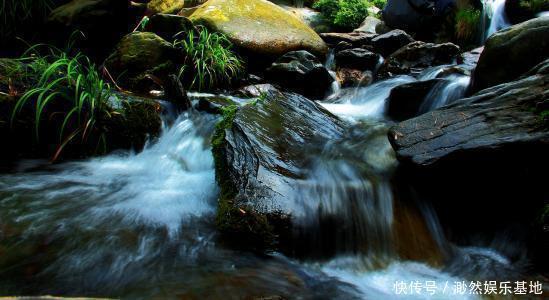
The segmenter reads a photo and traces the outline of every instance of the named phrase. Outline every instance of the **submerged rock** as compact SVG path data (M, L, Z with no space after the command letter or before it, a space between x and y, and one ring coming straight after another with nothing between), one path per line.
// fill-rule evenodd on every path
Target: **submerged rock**
M316 55L325 56L328 50L325 44L315 31L293 14L266 0L209 0L196 10L190 17L193 22L207 26L211 30L223 33L240 48L246 51L251 55L256 55L264 57L275 58L291 51L306 50Z
M545 16L530 20L516 25L495 33L487 40L473 75L471 90L474 92L502 83L512 81L533 67L547 58L549 53L549 16Z
M181 56L171 44L154 33L148 32L134 32L124 37L116 47L114 51L105 61L105 65L113 77L117 79L117 83L121 86L135 90L148 92L148 88L139 82L150 76L165 78L171 73L175 73L174 69L175 67L174 63L181 60Z
M379 70L380 76L384 77L397 74L407 74L413 71L419 71L428 67L454 63L460 56L460 48L456 45L451 43L437 44L415 41L417 42L410 43L400 49L387 58Z
M302 50L287 53L275 61L265 72L266 78L273 82L309 97L316 98L323 98L329 90L334 79L324 65L313 55L306 51Z

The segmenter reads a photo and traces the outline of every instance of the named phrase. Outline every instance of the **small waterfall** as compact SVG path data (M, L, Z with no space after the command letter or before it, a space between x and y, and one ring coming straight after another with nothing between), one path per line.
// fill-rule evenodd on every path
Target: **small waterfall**
M439 108L456 100L463 98L469 85L470 81L470 76L458 74L453 74L448 76L442 81L436 84L427 95L421 106L419 110L420 113L423 113Z
M491 35L497 31L506 28L510 26L505 13L505 4L506 0L483 0L483 14L481 19L482 33L483 42Z
M344 118L355 120L367 118L382 119L385 112L386 100L389 96L391 89L399 85L415 81L417 80L410 76L405 75L398 76L385 80L374 83L369 86L345 90L343 91L329 103L324 102L320 104L331 112Z
M339 93L341 89L341 85L337 79L337 75L335 71L335 53L334 49L330 49L325 62L325 66L334 80L332 83L329 94L330 94L329 98L330 97Z

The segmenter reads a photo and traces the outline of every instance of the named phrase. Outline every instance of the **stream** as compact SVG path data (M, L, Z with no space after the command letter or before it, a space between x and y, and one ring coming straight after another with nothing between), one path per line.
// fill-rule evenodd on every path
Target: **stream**
M437 78L446 65L428 69L416 77L406 75L398 76L363 87L341 89L334 85L334 93L320 105L346 122L348 134L342 143L328 143L311 165L302 190L303 208L297 215L301 224L319 236L319 244L325 243L317 215L342 217L344 228L351 228L352 235L327 240L334 252L327 258L313 255L297 258L274 252L261 255L228 247L216 229L215 218L219 191L216 181L210 141L218 116L192 110L166 121L160 138L140 152L117 152L103 157L52 165L42 161L20 161L14 172L0 175L0 294L81 296L137 299L478 299L478 295L456 292L454 284L471 280L472 269L479 268L503 278L519 273L504 255L491 248L473 247L461 248L446 242L433 210L426 205L419 205L420 215L428 230L422 234L409 227L407 234L414 236L427 235L442 249L452 249L448 259L434 264L399 257L393 234L397 214L407 214L407 209L396 203L391 177L398 163L386 136L389 126L394 123L386 116L386 101L392 88L402 84ZM438 108L464 96L471 77L460 74L448 74L427 96L419 111L426 112ZM505 27L505 19L495 17L487 33ZM411 288L399 292L399 283L423 283L422 291ZM369 172L360 172L355 160L365 161ZM494 15L501 14L501 1L494 0ZM314 205L305 201L310 198L321 199ZM362 251L363 242L371 246L368 251ZM340 179L347 185L333 184ZM358 148L367 150L357 156Z
M192 298L234 299L273 296L308 299L312 298L335 299L395 299L395 282L402 281L452 283L460 281L460 272L472 261L458 262L436 268L421 262L399 260L392 252L391 231L393 219L392 191L387 175L396 165L394 154L385 136L389 123L384 116L384 102L391 88L397 85L415 80L407 75L375 83L365 88L339 90L330 103L322 103L328 110L348 121L352 128L358 124L371 128L355 140L352 134L344 145L328 145L325 152L312 167L309 180L317 185L340 178L354 182L359 186L354 193L335 188L303 190L322 199L323 214L343 213L360 234L338 242L367 240L371 244L380 244L376 251L361 253L341 247L331 259L293 259L276 252L263 256L224 247L214 224L218 192L209 140L218 117L194 111L179 115L171 126L166 125L160 138L139 153L119 152L104 157L53 165L38 161L21 161L16 172L0 176L0 286L2 294L39 294L117 297L129 299L168 298ZM340 159L330 159L334 153L345 155L356 149L357 141L369 147L363 157L375 173L365 179L355 172L353 166ZM440 286L430 295L409 294L403 299L469 299L475 295L456 295ZM434 215L424 213L432 235L443 241ZM506 264L496 252L485 251L481 259ZM311 222L319 207L303 211L303 222ZM344 203L350 199L358 202L359 210L349 207Z

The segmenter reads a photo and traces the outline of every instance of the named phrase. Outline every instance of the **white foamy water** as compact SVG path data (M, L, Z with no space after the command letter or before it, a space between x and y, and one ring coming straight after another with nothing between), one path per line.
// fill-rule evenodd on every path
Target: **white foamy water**
M489 19L490 21L488 27L485 31L483 38L485 40L494 33L511 25L507 19L505 11L505 0L483 0L483 20Z
M413 262L394 262L384 269L373 271L367 271L360 268L363 264L362 259L354 257L340 257L323 266L322 270L328 275L355 286L362 295L364 299L382 299L386 300L395 299L449 299L481 299L476 296L466 293L462 294L454 288L455 284L464 280L450 275L421 263ZM413 283L415 286L411 287Z
M16 205L9 202L16 201L27 195L41 195L26 203L19 203L18 221L30 220L36 228L47 227L51 228L55 223L74 226L93 226L106 218L121 217L128 224L141 224L164 227L172 234L178 234L182 223L190 218L214 213L217 192L212 155L205 137L199 135L199 128L205 124L197 124L187 116L181 116L170 129L165 131L156 143L137 154L130 153L114 154L99 158L57 166L53 171L8 175L0 177L0 189L12 196L0 200L2 206ZM71 210L77 210L78 214L69 217L64 214ZM207 122L198 118L197 122Z
M445 77L446 81L440 82L435 85L427 95L425 99L420 108L420 113L424 113L441 107L464 97L470 82L470 76L463 75L459 74L453 74Z
M324 102L320 104L329 111L341 117L352 120L368 118L381 119L385 113L386 101L389 96L391 89L399 85L415 81L417 80L410 76L398 76L385 80L377 82L366 87L358 88L350 90L341 91L340 95L335 97L337 100L333 103L328 103Z

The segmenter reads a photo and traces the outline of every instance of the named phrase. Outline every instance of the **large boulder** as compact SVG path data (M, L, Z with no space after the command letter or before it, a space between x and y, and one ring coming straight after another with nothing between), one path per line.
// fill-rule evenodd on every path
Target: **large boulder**
M469 98L459 100L449 105L398 124L389 131L389 138L400 161L403 185L412 185L415 192L424 200L432 201L443 225L453 238L462 242L473 236L492 241L498 232L506 232L505 238L513 241L513 247L504 247L503 253L512 260L528 258L546 263L547 244L547 232L542 233L543 224L539 223L549 192L546 187L546 174L549 163L549 122L544 112L549 111L549 59L523 78L483 90ZM526 253L515 249L530 249Z
M375 52L379 53L385 57L391 54L402 47L414 41L414 40L410 35L403 31L397 29L375 37L371 41L371 43Z
M221 188L218 213L218 225L224 233L237 236L239 240L244 240L253 247L268 248L281 240L290 239L291 233L292 215L300 212L306 207L298 207L296 196L292 193L298 189L307 164L312 158L310 154L319 153L326 142L341 137L343 133L343 123L334 116L326 112L317 104L298 95L273 93L255 105L249 105L225 115L225 119L218 126L212 142L218 180Z
M380 76L384 77L399 74L407 74L413 72L418 72L428 67L446 64L455 63L460 56L460 48L456 45L451 43L437 44L416 41L405 46L395 52L385 60L379 71Z
M388 179L395 165L392 149L386 140L386 127L358 124L352 128L323 109L319 104L294 94L273 93L267 95L253 104L247 105L237 110L226 109L223 120L217 126L212 142L216 168L216 176L221 189L217 219L217 225L228 241L242 247L261 249L276 249L292 255L323 256L344 252L389 253L397 247L400 254L407 259L432 257L438 257L432 239L422 233L427 232L420 218L409 209L409 205L392 201ZM415 233L413 239L408 238L411 230ZM396 245L391 242L395 235L398 241ZM393 216L393 203L396 211Z
M487 40L485 46L473 75L471 91L474 92L502 83L512 81L545 59L549 56L549 16L545 16L530 20L513 26L501 31L495 33Z
M151 75L165 80L170 73L174 73L175 63L181 60L181 54L169 43L154 33L148 32L134 32L124 37L118 44L115 49L105 61L105 65L112 76L117 79L117 83L121 86L126 88L148 92L147 87L142 84L146 77Z
M312 54L304 50L288 52L275 61L265 72L266 79L311 98L319 99L324 97L329 90L334 79L324 65Z
M211 30L223 33L240 48L249 54L264 57L276 58L290 51L306 50L316 55L325 56L328 50L327 46L315 31L293 14L266 0L209 0L196 10L190 17L193 22L207 26Z

